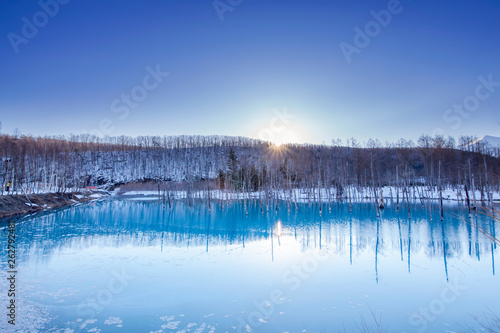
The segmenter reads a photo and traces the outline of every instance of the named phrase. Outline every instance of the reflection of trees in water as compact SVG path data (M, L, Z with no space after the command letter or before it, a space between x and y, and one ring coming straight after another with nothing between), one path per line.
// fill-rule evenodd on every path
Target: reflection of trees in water
M203 247L207 248L228 245L244 246L251 242L270 239L276 235L278 221L280 225L280 236L272 239L274 247L280 246L285 238L293 239L301 249L321 248L341 256L350 256L349 260L365 253L376 255L394 253L410 265L411 254L422 253L429 258L441 258L446 269L447 260L467 256L480 260L484 257L493 259L495 246L488 239L460 220L450 217L444 221L429 222L425 211L415 211L410 221L387 208L379 220L373 215L373 211L362 205L355 206L351 215L347 205L340 205L330 213L325 208L321 216L313 206L305 204L288 213L286 209L280 209L277 215L274 211L262 214L257 202L250 203L248 217L241 202L214 204L210 214L205 204L201 203L190 208L182 202L176 202L172 210L157 201L106 200L68 208L26 219L17 225L17 261L48 259L53 252L67 249L78 250L93 247ZM477 223L495 234L495 225L487 217L477 216ZM1 242L5 248L6 237Z

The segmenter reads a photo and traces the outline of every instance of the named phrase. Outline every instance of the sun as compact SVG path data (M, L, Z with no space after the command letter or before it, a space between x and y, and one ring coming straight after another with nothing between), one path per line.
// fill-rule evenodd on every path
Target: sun
M288 147L286 143L281 144L270 142L268 147L267 156L273 161L279 161L283 160L289 151Z
M259 128L255 128L250 136L257 138L261 141L265 142L277 149L285 146L297 144L304 141L304 136L305 132L303 128L299 125L291 122L284 124L278 122L276 116L267 126L263 126Z
M289 133L280 133L274 136L271 141L275 146L279 147L284 145L288 143L292 143L292 142L296 141L296 137L293 133L287 132Z
M297 127L290 124L285 128L279 130L281 131L275 131L271 137L270 135L269 141L271 141L274 145L279 146L287 145L288 144L293 144L302 141L301 129Z

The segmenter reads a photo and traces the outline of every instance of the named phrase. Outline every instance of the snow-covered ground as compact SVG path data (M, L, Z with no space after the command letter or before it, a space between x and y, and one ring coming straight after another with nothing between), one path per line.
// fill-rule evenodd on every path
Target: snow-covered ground
M336 190L333 188L329 190L324 188L319 191L318 189L302 189L282 190L270 191L269 196L279 200L289 200L293 202L316 202L320 201L325 202L336 200L337 196ZM220 190L214 190L209 193L206 191L192 191L189 195L193 198L199 198L206 199L210 195L210 199L225 200L266 199L266 191L252 192L235 192ZM163 190L159 195L158 191L132 191L122 192L118 189L111 193L114 195L139 196L157 196L169 195L174 199L184 199L188 197L187 191L172 191L164 193ZM430 191L428 187L420 186L409 188L409 196L411 200L430 199L440 199L440 194L438 190ZM350 189L352 201L362 201L368 199L374 199L373 188L345 188L342 197L345 200L349 198L348 194ZM457 201L466 199L466 195L464 189L444 189L442 193L443 200ZM399 196L399 200L403 202L403 194L400 188L398 193L396 187L384 187L377 190L377 199L380 195L381 189L383 198L394 200ZM477 201L481 200L481 193L477 189L475 193L469 192L470 200ZM500 193L492 192L492 200L496 201L500 201ZM483 194L484 199L487 199L486 194Z
M36 183L30 183L29 185L25 185L21 187L17 187L10 188L8 193L4 188L2 192L0 188L0 195L10 195L15 194L13 195L36 194L42 194L62 192L69 193L82 192L87 191L92 189L74 187L62 188L47 186L42 183L34 182ZM95 187L91 190L96 189Z
M489 149L495 149L500 148L500 137L490 136L491 135L486 135L482 137L473 142L471 145L475 145L479 143L485 144L485 147Z
M281 200L289 200L293 202L316 202L320 201L325 202L337 200L338 196L335 188L328 189L324 188L320 189L308 189L276 190L268 192L269 197ZM211 190L209 195L206 191L190 191L191 198L200 199L204 199L209 198L219 200L266 199L266 191L248 192L236 192L227 190ZM188 191L177 191L161 192L159 196L158 190L129 190L118 188L109 193L113 196L122 195L129 196L156 197L165 195L169 195L173 199L184 199L188 197ZM357 202L374 198L374 188L345 187L340 197L345 200L348 200L350 195L352 202ZM427 199L440 199L440 192L434 187L432 191L426 186L417 186L408 188L410 199L414 200ZM68 188L65 192L78 192L87 193L84 195L75 195L80 199L86 197L97 199L106 196L106 191L95 188ZM397 187L387 186L378 189L376 195L379 199L381 190L384 199L396 200L398 195L400 201L404 201L402 190L400 187L398 192ZM464 189L461 186L456 188L445 188L442 193L443 199L452 201L465 200L466 196ZM55 193L56 189L41 187L32 187L33 191L28 194L36 194ZM476 190L475 192L469 191L469 197L471 201L478 201L482 199L480 190ZM492 201L500 201L500 193L492 191ZM21 190L17 191L10 191L9 195L15 194L24 195L26 191ZM488 200L487 194L483 192L483 199ZM8 195L5 191L1 194Z

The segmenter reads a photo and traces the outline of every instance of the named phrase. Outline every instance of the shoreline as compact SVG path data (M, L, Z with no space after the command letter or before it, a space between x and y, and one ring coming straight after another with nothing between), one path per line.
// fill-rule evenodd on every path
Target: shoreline
M249 191L212 190L195 190L191 191L181 190L124 190L120 188L116 188L109 194L112 196L133 196L156 197L174 200L191 198L192 199L231 200L272 200L287 201L300 203L346 201L352 200L352 203L364 201L370 201L375 199L372 188L351 189L351 197L345 193L338 196L333 189L330 193L326 188L316 189L304 189L298 188L290 190ZM411 193L410 197L410 201L435 201L440 200L439 192L436 191L432 192L419 188L415 193ZM466 198L465 193L460 193L456 191L447 189L443 191L442 198L444 202L465 202ZM378 194L382 190L382 198L386 201L396 201L396 190L392 187L387 186L377 189L377 201L381 198ZM474 202L489 202L486 198L481 199L480 191L476 191L475 195L477 199L470 198L471 204ZM496 192L492 192L492 204L500 204L500 193ZM399 196L399 202L405 202L406 199L400 191Z
M324 203L350 200L345 195L340 198L326 193L326 189L317 190L295 189L290 192L276 189L267 199L265 191L249 192L236 192L221 190L211 190L208 198L206 191L193 191L189 193L181 190L173 191L160 191L147 189L143 190L130 190L124 189L120 186L113 188L111 192L101 190L87 191L79 191L63 193L49 193L24 195L20 194L0 196L0 220L8 219L63 207L94 200L107 196L114 197L157 197L164 200L195 199L208 199L216 201L260 200L267 201L288 201L292 203L309 203L322 201ZM363 189L352 196L352 204L373 201L372 189ZM448 190L443 192L443 202L449 204L465 201L465 198L454 191ZM395 201L395 192L393 187L382 187L384 201ZM410 196L411 201L438 201L437 193L425 193L428 197ZM494 192L492 203L494 207L500 207L499 194ZM400 204L404 203L405 199L400 196ZM478 200L477 203L485 201ZM420 194L425 194L423 190ZM317 195L322 192L321 196Z
M0 196L0 220L3 220L16 217L40 212L68 206L89 201L94 200L103 196L105 192L70 192L68 193L47 193L41 194L17 195L6 195Z

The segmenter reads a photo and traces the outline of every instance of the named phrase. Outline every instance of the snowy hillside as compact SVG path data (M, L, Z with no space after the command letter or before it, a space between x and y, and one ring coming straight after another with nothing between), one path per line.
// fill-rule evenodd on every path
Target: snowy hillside
M500 185L500 165L498 155L482 155L486 149L482 146L464 150L444 148L441 138L423 140L419 146L370 144L366 147L353 147L317 145L290 145L278 146L242 137L194 136L169 137L107 138L105 142L83 138L70 140L42 138L0 136L0 180L3 192L36 193L70 191L75 188L95 187L112 188L119 184L138 182L160 181L171 190L205 191L210 188L238 191L281 190L323 188L333 189L342 197L350 187L369 188L373 191L377 188L388 186L404 188L415 186L424 186L435 190L439 186L467 186L471 191L479 190L485 193L497 192ZM500 138L483 137L496 143Z
M473 142L472 145L475 145L479 143L482 144L484 144L486 148L491 149L493 149L500 148L500 137L490 136L491 135L486 135L482 137Z

